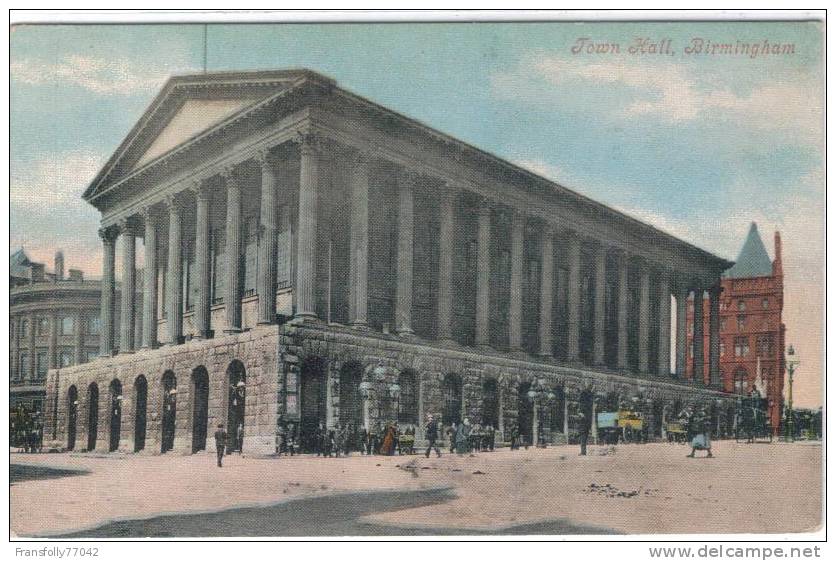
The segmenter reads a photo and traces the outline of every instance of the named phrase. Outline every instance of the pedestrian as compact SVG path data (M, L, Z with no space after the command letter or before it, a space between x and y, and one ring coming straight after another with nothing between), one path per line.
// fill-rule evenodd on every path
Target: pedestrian
M580 448L580 455L587 456L587 446L590 427L588 418L582 411L578 415L578 422L579 424L578 429L579 435L578 433Z
M360 451L361 455L365 454L370 456L370 444L369 433L365 426L360 428L358 435L359 439L357 444Z
M518 425L515 424L511 429L511 450L519 450L519 430Z
M456 450L456 437L458 430L457 424L454 421L447 430L447 434L449 439L450 448L449 450L452 455Z
M384 435L382 444L380 450L381 454L389 456L394 455L395 445L395 429L394 424L388 424Z
M694 435L691 441L692 452L686 457L694 458L696 450L706 450L708 459L714 457L711 450L710 429L710 421L707 415L703 414L696 414L691 416L692 428L688 431Z
M222 468L222 461L227 441L227 434L224 428L223 422L222 424L218 424L218 428L214 435L216 445L217 459L217 466Z
M485 432L485 449L492 452L494 451L495 439L495 430L492 424L489 424Z
M466 419L465 421L459 424L456 432L455 439L455 450L458 455L462 455L467 452L468 446L468 432L467 427L468 423Z
M441 457L441 453L436 443L438 436L438 425L432 414L427 414L427 420L428 420L425 431L425 435L428 441L428 445L425 456L429 458L431 450L434 449L438 457Z
M243 449L244 435L244 427L243 422L239 422L236 432L236 440L237 450L239 454L242 454Z
M319 422L313 436L313 446L317 456L321 456L324 452L324 448L323 444L326 437L326 430L323 423Z
M287 447L290 454L292 457L295 453L296 449L296 429L294 424L290 423L287 427L287 433L286 431L287 441Z

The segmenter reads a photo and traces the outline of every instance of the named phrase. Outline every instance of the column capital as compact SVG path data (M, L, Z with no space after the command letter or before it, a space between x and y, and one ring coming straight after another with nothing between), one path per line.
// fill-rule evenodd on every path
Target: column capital
M204 179L195 180L189 187L188 190L193 193L198 200L209 200L211 196L211 191L208 185L208 181Z
M298 144L302 154L311 155L322 155L333 142L330 138L325 137L322 133L310 130L303 130L297 132L291 142Z
M139 214L142 216L143 221L147 223L149 221L156 221L158 218L158 214L155 210L155 205L149 204L141 209Z
M179 194L169 194L165 196L164 201L166 208L169 212L178 212L182 210L184 204L182 198L177 195Z
M99 228L98 233L103 242L115 242L119 235L120 229L118 225L114 226L104 226Z
M478 212L480 216L490 215L492 211L492 207L493 201L486 197L480 197L477 202Z
M117 224L118 229L121 234L137 235L137 229L135 221L132 218L134 217L125 217L120 219Z
M400 167L397 172L398 182L401 185L408 185L413 186L417 184L423 176L419 171L409 168L404 167Z

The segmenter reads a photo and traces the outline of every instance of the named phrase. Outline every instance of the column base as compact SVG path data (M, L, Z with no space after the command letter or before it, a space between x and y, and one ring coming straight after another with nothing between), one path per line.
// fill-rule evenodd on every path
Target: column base
M318 323L320 320L316 314L310 313L297 313L290 321L290 323L300 324L303 323Z
M353 321L355 322L350 322L349 325L351 328L363 331L367 331L371 329L370 328L367 322L363 321Z
M242 332L242 328L238 327L231 327L223 330L224 335L225 334L238 334Z

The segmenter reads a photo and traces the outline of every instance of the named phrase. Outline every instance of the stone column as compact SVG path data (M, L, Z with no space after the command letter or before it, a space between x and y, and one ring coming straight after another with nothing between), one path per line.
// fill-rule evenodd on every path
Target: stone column
M491 210L489 201L482 200L479 207L477 235L477 260L476 283L476 321L475 344L479 346L490 346L490 295L491 241Z
M167 319L166 323L168 332L166 342L171 345L180 344L182 336L182 242L182 220L180 202L172 196L168 196L167 203L169 214L168 259L168 271L166 287Z
M626 254L620 254L618 262L618 294L617 327L618 331L617 354L617 366L619 370L628 370L628 309L629 287L628 273L629 269L629 261Z
M369 186L370 158L365 153L359 153L353 158L350 183L351 191L351 222L349 271L350 295L350 322L353 327L361 329L368 329L368 243L369 221Z
M570 362L579 360L580 316L580 290L581 286L580 271L580 263L581 253L580 240L575 233L571 233L568 242L568 294L567 298L568 316L567 326L568 332L566 358Z
M20 332L21 320L20 316L12 316L12 324L14 332L14 337L12 343L12 354L10 368L11 378L12 380L19 379L20 375L19 368L19 359L21 343L21 336Z
M82 364L84 357L85 316L82 310L77 310L74 319L75 324L74 359L74 365Z
M451 191L449 185L442 187L443 191L440 195L439 262L438 303L437 311L438 323L438 339L443 341L452 342L452 337L453 251L454 233L455 193Z
M650 348L649 344L650 322L650 279L646 264L641 267L639 282L639 290L638 333L639 349L638 354L639 372L643 374L649 374L649 352Z
M225 306L226 327L223 332L230 333L236 333L241 331L241 292L240 261L242 250L241 232L242 228L241 219L242 208L241 193L241 186L232 169L226 169L223 175L227 191L226 240L226 272L224 302Z
M143 210L144 226L144 256L143 317L142 348L154 348L157 344L157 304L158 300L157 283L157 218L149 206Z
M54 310L51 310L49 318L49 333L47 357L48 367L53 369L58 367L57 348L58 324L60 320L58 312Z
M720 336L720 301L721 287L719 281L709 291L710 302L709 311L710 315L709 320L709 364L710 384L714 387L721 387L722 383L720 376L720 358L719 354Z
M101 285L102 289L101 300L101 318L100 351L101 356L112 356L114 341L114 309L115 287L115 244L118 233L114 228L104 228L98 231L103 243L103 269Z
M398 189L399 194L398 219L396 300L395 319L395 326L398 334L406 336L414 333L411 325L413 298L413 249L414 227L414 188L417 177L414 173L405 170L400 173Z
M295 290L296 316L299 320L316 319L316 289L317 235L318 228L317 213L320 167L319 157L320 153L319 140L312 134L306 134L299 138L300 150L300 171L297 252L297 274Z
M120 353L132 353L135 349L134 335L135 305L136 270L135 249L135 233L128 221L124 220L119 224L122 232L122 269L120 331Z
M670 334L671 330L670 311L670 300L671 296L668 273L662 272L659 277L659 312L658 335L659 346L658 361L658 376L670 377Z
M553 329L552 325L553 315L554 260L554 228L547 223L544 228L541 246L541 275L539 339L541 356L548 357L553 356Z
M522 351L522 303L523 281L524 239L525 216L518 212L514 211L512 216L511 233L511 249L510 256L511 264L509 310L509 346L511 351Z
M196 337L201 338L209 338L211 319L210 311L211 307L210 244L210 193L205 183L201 182L194 186L196 199L196 212L195 258L196 280L198 288L198 296L194 311L194 318Z
M594 314L593 361L595 365L603 365L605 361L606 291L606 274L607 248L602 242L596 249L595 256L595 275L594 279L595 285Z
M679 286L676 293L676 377L682 380L686 378L687 350L687 305L689 292L687 288Z
M275 322L276 314L277 241L278 225L278 217L277 194L278 184L275 167L267 151L262 151L257 159L261 169L260 235L258 248L259 254L259 264L257 285L258 299L258 324L271 324Z
M696 288L694 291L694 310L693 319L694 323L693 334L693 381L698 384L704 384L704 321L703 298L704 292L702 288Z

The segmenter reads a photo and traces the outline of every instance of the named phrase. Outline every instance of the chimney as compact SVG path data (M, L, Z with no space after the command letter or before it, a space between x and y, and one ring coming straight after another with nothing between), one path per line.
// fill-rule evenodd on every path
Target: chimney
M68 274L69 274L68 278L70 281L81 282L83 281L83 272L78 269L69 269Z
M782 267L782 253L781 236L779 231L776 231L774 235L774 250L775 258L773 262L773 276L782 276L783 272Z
M45 275L45 271L44 264L38 263L32 263L30 267L30 279L32 284L44 282Z
M54 263L54 277L56 281L62 281L64 278L64 258L63 254L60 250L55 254Z

